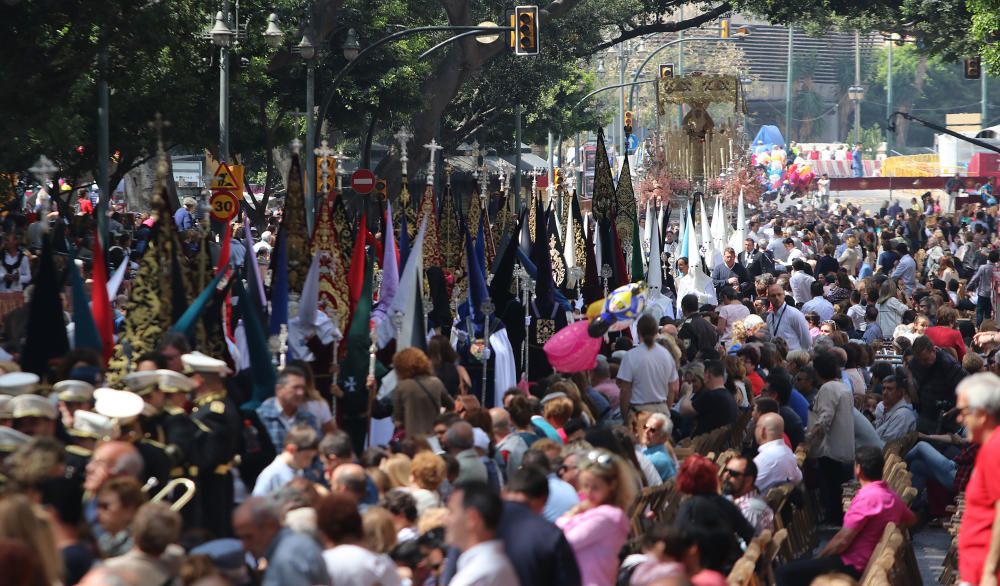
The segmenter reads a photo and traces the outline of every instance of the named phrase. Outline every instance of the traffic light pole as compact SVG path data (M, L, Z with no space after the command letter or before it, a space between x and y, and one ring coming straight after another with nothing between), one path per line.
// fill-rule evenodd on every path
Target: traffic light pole
M515 104L515 152L514 189L514 193L515 213L520 214L521 206L521 168L522 156L521 152L522 136L522 107L519 101Z

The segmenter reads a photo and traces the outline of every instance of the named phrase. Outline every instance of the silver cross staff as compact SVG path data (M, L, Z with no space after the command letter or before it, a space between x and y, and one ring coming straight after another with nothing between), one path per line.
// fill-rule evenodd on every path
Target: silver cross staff
M484 315L485 320L483 337L484 345L481 358L483 371L481 393L484 397L487 383L488 367L488 363L490 356L490 336L491 316L495 311L495 307L490 298L481 301L480 310Z
M343 178L345 174L342 163L350 158L343 154L342 150L338 150L337 154L333 157L337 164L335 172L337 177L337 186L336 188L338 192L343 192Z
M407 167L408 157L408 151L407 144L413 137L413 135L406 126L403 126L394 136L400 147L400 159L402 176L405 177L408 175Z
M333 155L334 151L330 148L327 140L323 139L321 142L321 146L314 149L314 153L320 162L320 177L321 185L326 185L330 175L329 162L329 157Z
M52 175L59 170L48 157L43 154L41 154L33 166L28 169L40 184L47 187Z
M437 152L443 149L442 145L437 144L433 137L430 143L423 146L430 151L427 178L427 185L434 185L434 177L436 166L436 158Z

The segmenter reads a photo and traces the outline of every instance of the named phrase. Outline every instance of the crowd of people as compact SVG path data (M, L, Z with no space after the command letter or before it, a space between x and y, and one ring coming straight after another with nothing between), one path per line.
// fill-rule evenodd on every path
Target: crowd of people
M676 318L643 313L631 329L611 333L592 368L524 380L491 402L476 388L445 327L429 332L427 343L391 354L394 389L380 407L395 431L386 445L366 444L364 426L345 426L339 404L356 391L338 386L338 366L295 360L282 364L270 397L248 409L249 382L232 371L232 362L196 351L182 332L167 332L152 351L135 357L119 388L109 388L107 362L88 348L73 348L42 377L23 370L24 307L4 318L0 389L0 448L5 454L0 502L0 569L9 584L111 584L588 585L720 585L753 539L776 526L775 514L763 496L772 488L792 484L799 498L814 500L831 537L816 554L776 568L777 585L806 586L823 573L860 578L887 523L917 531L935 522L961 493L967 510L959 534L960 580L978 584L990 542L997 491L987 479L1000 458L993 430L1000 421L1000 334L994 311L997 223L993 210L964 209L957 214L935 214L891 200L874 214L854 208L757 208L747 222L742 250L721 250L721 264L679 258L662 291L680 309ZM60 222L56 213L6 223L3 291L30 291L40 274L33 240L52 237L34 225ZM885 445L914 437L904 457L919 494L908 504L882 480ZM666 484L683 497L671 522L650 525L633 506L642 491ZM723 429L739 429L740 448L722 463L691 450L692 440ZM128 263L140 263L152 223L134 217L114 231ZM181 234L195 231L195 202L184 202L171 219ZM667 260L681 252L669 230L661 246ZM860 485L845 509L840 486L853 480ZM229 261L268 256L272 241L246 253ZM366 382L372 394L387 382L380 372ZM128 279L115 309L125 312ZM703 281L686 279L707 265Z

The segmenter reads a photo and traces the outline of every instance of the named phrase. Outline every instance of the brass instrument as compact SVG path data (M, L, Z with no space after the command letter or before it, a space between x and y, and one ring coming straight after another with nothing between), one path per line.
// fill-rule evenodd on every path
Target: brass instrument
M176 478L169 481L149 502L159 502L166 499L169 494L178 486L184 487L184 493L175 501L171 504L170 509L174 511L179 511L191 501L195 495L196 491L196 486L193 480L186 478Z

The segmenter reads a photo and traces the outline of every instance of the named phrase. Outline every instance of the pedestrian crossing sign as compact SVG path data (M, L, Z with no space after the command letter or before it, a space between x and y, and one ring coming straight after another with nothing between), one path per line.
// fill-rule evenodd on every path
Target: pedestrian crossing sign
M223 190L228 191L236 195L239 199L243 199L243 171L244 169L242 165L229 165L225 162L221 162L214 174L210 186L213 191Z

